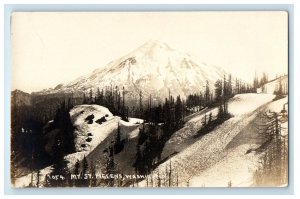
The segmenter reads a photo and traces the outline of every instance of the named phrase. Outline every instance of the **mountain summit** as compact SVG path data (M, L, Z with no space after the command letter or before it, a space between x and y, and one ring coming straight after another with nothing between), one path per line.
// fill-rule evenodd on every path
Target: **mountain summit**
M166 43L154 40L151 40L124 56L109 63L104 67L95 70L91 73L85 76L83 76L65 85L61 85L52 90L48 90L49 93L68 92L88 91L93 88L94 92L98 88L102 89L108 86L117 86L120 88L124 87L128 96L136 98L142 90L143 96L151 95L155 98L162 100L169 95L169 90L173 96L179 95L184 98L189 94L197 92L203 91L207 80L212 87L216 80L223 78L225 71L215 66L209 66L188 54L176 50L172 48Z

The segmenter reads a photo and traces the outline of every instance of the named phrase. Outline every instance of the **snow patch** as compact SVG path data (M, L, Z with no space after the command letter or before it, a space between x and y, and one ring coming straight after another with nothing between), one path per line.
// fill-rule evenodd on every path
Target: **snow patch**
M94 149L98 145L117 127L117 120L108 109L102 106L96 105L78 105L73 108L70 112L71 119L75 128L74 134L75 140L75 147L77 152L84 151L90 151ZM101 120L101 122L98 121Z
M287 96L283 98L275 101L268 105L267 108L269 110L275 112L281 112L281 111L283 108L284 104L288 103L288 98ZM288 105L285 105L285 109L288 113Z
M127 119L129 120L128 122L120 119L120 117L118 117L121 124L125 126L138 126L138 125L143 123L144 120L143 119L135 118L131 118Z
M249 113L253 111L264 104L271 101L275 96L276 95L270 94L260 94L251 93L247 94L239 94L235 96L230 100L228 105L230 113L236 116L245 114Z
M257 167L258 157L253 153L245 154L249 148L252 148L256 146L252 146L245 144L247 145L242 145L228 152L228 154L220 161L208 169L205 170L197 176L191 178L190 183L190 187L199 187L203 186L208 187L225 187L229 186L238 187L248 187L252 185L252 181L253 173Z

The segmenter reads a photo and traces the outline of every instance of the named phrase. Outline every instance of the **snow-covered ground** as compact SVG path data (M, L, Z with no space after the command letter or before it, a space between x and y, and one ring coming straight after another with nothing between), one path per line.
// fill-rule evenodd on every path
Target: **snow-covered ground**
M138 118L129 118L128 121L129 119L128 123L127 121L120 120L120 123L125 126L131 126L138 125L143 123L143 120Z
M143 120L136 118L129 118L129 122L125 122L119 117L115 116L106 108L102 106L96 105L78 105L73 108L70 112L71 120L75 129L74 133L75 141L76 152L65 156L65 158L68 162L68 166L71 170L77 160L81 161L85 156L89 156L103 141L109 137L113 138L119 124L121 128L128 128L129 130L121 130L121 132L126 132L126 134L123 133L121 136L122 139L127 138L133 138L138 136L139 129L139 123L143 123ZM31 174L26 175L17 179L14 185L16 187L25 187L29 185L31 181ZM51 172L52 166L50 166L40 170L40 181L42 182L45 178L45 176ZM101 122L97 121L102 118ZM93 156L97 156L94 153ZM34 183L36 177L34 177ZM91 119L86 119L89 117Z
M246 154L248 149L251 148L249 145L245 144L229 150L226 157L221 160L211 167L205 170L201 173L195 177L191 178L190 183L189 183L191 187L199 187L203 186L216 187L228 187L230 182L232 187L248 187L252 185L252 171L255 170L258 158L254 153L250 153Z
M261 87L257 89L257 93L264 93L273 94L274 92L274 91L278 90L280 83L281 82L282 87L284 90L287 89L288 85L288 77L289 76L285 75L283 76L282 76L276 79L272 80L265 84Z
M167 157L175 152L179 152L184 149L191 144L195 142L195 139L192 137L201 129L203 120L206 113L207 118L211 112L214 118L218 112L218 107L213 109L205 110L202 113L204 114L197 115L193 118L186 122L183 128L174 133L165 146L162 154L162 158ZM230 120L239 120L239 116L241 116L252 112L259 107L266 103L271 101L275 96L271 94L254 94L250 93L248 94L240 94L235 96L230 100L228 104L228 108L230 113L235 116Z
M287 96L283 98L275 101L270 104L268 104L267 109L271 111L278 112L280 112L283 108L285 103L286 105L285 104L285 109L288 113L288 104L287 106L288 101L288 97Z
M74 107L70 112L71 119L73 124L75 128L74 134L75 140L76 153L69 154L65 158L68 162L69 167L72 167L78 159L80 161L98 146L103 140L117 129L118 123L119 118L113 116L111 112L106 108L102 106L96 105L80 105ZM100 123L96 121L104 117L106 120ZM90 120L90 123L86 118L93 116L93 119Z
M81 151L91 151L99 144L116 128L118 121L107 108L97 105L78 105L73 108L70 112L71 119L74 127L75 127L74 135L75 137L75 143L76 151L80 152ZM103 117L103 121L101 123L95 122ZM87 120L88 117L91 117L90 121Z
M173 169L172 184L175 185L175 176L178 172L179 180L179 186L186 186L197 187L201 186L212 187L225 187L230 185L235 187L252 186L252 172L257 168L257 164L259 157L253 150L260 146L260 142L254 139L259 139L253 130L253 126L259 112L273 111L280 112L283 106L287 101L287 97L273 102L271 101L275 96L271 94L240 94L232 98L228 104L229 112L234 116L207 134L196 138L193 136L198 132L202 125L202 120L205 114L208 116L211 112L214 118L217 114L217 108L213 109L207 109L199 114L196 114L187 121L183 128L174 133L171 138L166 144L162 153L162 159L170 157L167 161L159 165L153 172L154 178L159 173L162 179L171 160ZM111 142L117 129L119 124L121 128L121 138L127 140L123 151L115 156L116 161L123 172L131 172L133 168L132 164L135 159L136 141L139 131L139 126L143 121L136 118L130 118L128 122L123 121L118 117L113 116L105 107L94 105L82 105L74 108L71 112L72 120L77 127L75 132L77 145L88 144L87 149L78 148L78 152L69 155L65 157L69 162L70 168L77 160L82 160L84 156L88 156L88 160L96 160L101 162L100 158L107 144ZM31 174L16 180L15 187L21 187L28 186L31 180ZM41 170L41 178L51 171L51 166ZM104 116L108 119L100 124L94 122ZM89 115L94 115L93 122L86 120ZM140 187L146 186L146 180L139 183ZM91 137L91 141L87 143L85 139L86 136ZM89 132L93 135L88 136Z
M212 187L226 187L229 183L233 186L252 186L252 173L256 167L259 157L253 152L247 153L249 149L256 149L259 145L251 142L247 143L236 141L234 147L227 147L236 136L245 129L250 131L249 127L260 111L264 111L275 96L270 94L240 94L231 99L229 103L229 112L234 116L211 132L196 139L192 137L196 131L200 129L203 115L200 115L192 119L185 125L184 130L177 131L167 143L164 149L164 158L177 151L178 153L162 164L157 167L153 173L157 175L158 171L163 176L166 167L171 160L174 169L173 173L179 173L179 186L188 186L197 187L201 186ZM146 186L146 182L142 181L139 186ZM211 110L214 116L217 109ZM172 179L175 180L175 174ZM184 136L180 135L184 132ZM272 103L278 103L276 101Z
M260 94L250 93L248 94L239 94L235 96L229 102L229 106L228 104L229 110L229 112L235 116L243 115L252 112L262 105L266 103L271 101L275 96L272 94Z

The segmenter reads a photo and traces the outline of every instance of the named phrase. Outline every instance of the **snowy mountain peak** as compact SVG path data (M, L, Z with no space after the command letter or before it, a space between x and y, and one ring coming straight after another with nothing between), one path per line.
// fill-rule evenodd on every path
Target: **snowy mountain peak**
M59 86L48 92L71 92L86 91L90 89L96 90L98 88L102 89L108 86L117 86L121 88L124 86L128 93L126 97L136 99L141 90L144 96L145 101L150 94L160 100L164 100L169 94L169 88L172 95L177 96L179 95L184 98L189 94L202 91L207 81L209 81L210 85L214 85L215 80L223 78L225 71L215 66L211 66L207 65L186 53L181 52L174 49L164 42L154 40L150 40L126 55L109 63L105 66L98 69L86 76L80 77L73 81L67 84Z
M173 50L167 43L157 40L150 40L148 41L142 45L139 49L142 49L140 48L144 49L155 50L159 49L164 50Z
M172 48L166 43L161 41L155 40L149 40L149 41L145 43L122 58L123 62L128 59L132 59L138 60L141 62L145 62L154 64L158 65L166 65L173 59L178 59L178 58L182 59L183 56L188 58L188 55L175 50ZM149 64L144 65L144 66L148 65L149 67Z

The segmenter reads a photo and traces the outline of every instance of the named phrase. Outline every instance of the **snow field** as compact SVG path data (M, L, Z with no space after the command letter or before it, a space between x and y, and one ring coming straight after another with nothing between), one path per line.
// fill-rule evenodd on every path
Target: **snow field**
M164 173L166 165L171 161L176 171L180 177L180 186L204 186L227 187L230 180L233 186L248 186L252 183L250 179L258 157L254 157L252 153L245 155L248 149L256 146L248 144L242 145L232 149L226 149L226 146L230 143L232 139L236 137L245 126L252 122L258 113L257 109L270 102L274 97L274 95L266 94L240 94L231 99L228 105L230 113L234 116L216 128L211 132L201 137L196 141L192 138L196 130L200 130L203 115L199 115L187 122L185 126L174 134L164 148L163 157L166 157L174 152L179 152L164 163L158 166L153 173ZM217 114L217 108L206 112L212 112L213 116ZM145 186L145 181L141 181L140 186Z

